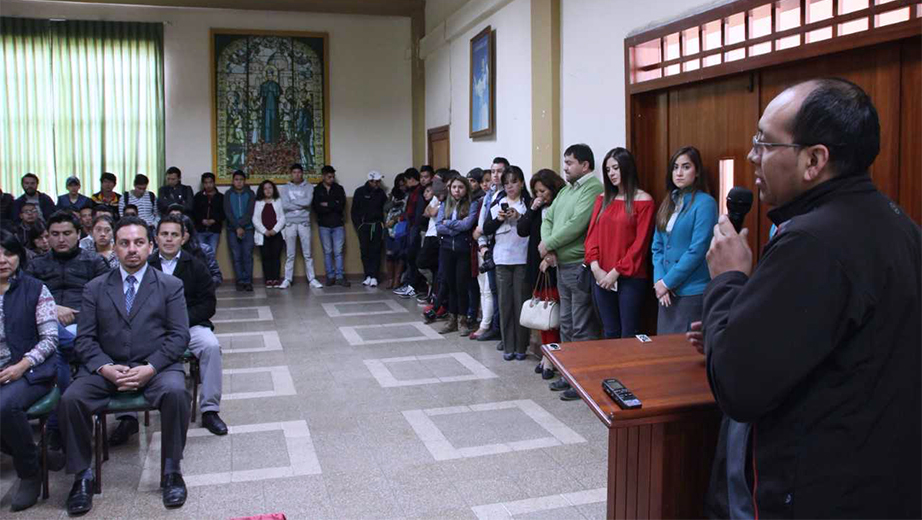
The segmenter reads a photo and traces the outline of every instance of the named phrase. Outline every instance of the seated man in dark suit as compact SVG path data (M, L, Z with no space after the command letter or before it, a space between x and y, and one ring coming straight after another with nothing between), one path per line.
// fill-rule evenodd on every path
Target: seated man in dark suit
M202 414L202 425L215 435L227 435L227 426L218 415L222 390L222 363L220 345L213 331L213 326L209 320L215 314L216 298L213 283L208 270L203 261L182 248L185 224L181 215L169 215L161 219L157 226L156 243L158 248L149 258L149 266L182 280L190 327L190 339L189 350L200 360L202 381L200 405ZM131 435L140 431L136 412L119 415L119 425L109 438L110 445L126 444Z
M141 391L148 402L161 411L162 449L164 456L162 487L163 503L167 508L184 505L187 494L180 467L189 421L191 395L186 389L181 357L190 341L189 324L181 280L148 267L147 261L153 247L146 223L136 217L123 217L117 224L115 230L115 246L121 267L89 282L84 289L75 350L81 365L77 376L63 396L59 408L67 458L67 473L77 476L67 500L67 512L72 515L84 514L92 508L94 476L91 466L92 415L107 406L111 397L119 391Z

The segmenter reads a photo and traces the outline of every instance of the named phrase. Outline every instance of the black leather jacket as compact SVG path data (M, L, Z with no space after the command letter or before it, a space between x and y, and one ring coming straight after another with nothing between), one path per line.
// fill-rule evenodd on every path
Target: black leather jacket
M81 309L83 288L91 280L110 271L106 261L97 253L81 249L77 246L69 252L62 254L52 251L33 259L26 268L26 272L46 285L52 294L57 305L63 305L77 310Z

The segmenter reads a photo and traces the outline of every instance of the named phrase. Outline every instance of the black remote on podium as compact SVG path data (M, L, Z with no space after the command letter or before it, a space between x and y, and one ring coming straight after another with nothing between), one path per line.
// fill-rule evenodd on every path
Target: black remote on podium
M632 409L641 408L642 404L640 400L617 379L604 379L602 385L604 391L623 409Z

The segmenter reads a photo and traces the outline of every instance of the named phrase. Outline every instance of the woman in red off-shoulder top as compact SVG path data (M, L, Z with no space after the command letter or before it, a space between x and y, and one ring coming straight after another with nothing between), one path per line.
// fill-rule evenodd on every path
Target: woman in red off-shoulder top
M635 161L631 153L623 148L614 148L606 154L602 164L604 169L603 180L605 191L597 198L585 242L585 263L590 267L596 283L592 291L602 320L605 338L631 337L637 334L642 303L648 287L647 258L653 231L652 225L655 214L654 202L651 196L639 188Z

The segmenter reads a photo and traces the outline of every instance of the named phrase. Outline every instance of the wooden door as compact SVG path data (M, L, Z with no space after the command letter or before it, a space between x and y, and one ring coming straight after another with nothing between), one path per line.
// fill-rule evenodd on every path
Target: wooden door
M450 154L449 125L428 130L428 163L436 170L443 168L450 168Z

